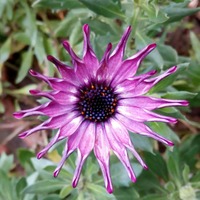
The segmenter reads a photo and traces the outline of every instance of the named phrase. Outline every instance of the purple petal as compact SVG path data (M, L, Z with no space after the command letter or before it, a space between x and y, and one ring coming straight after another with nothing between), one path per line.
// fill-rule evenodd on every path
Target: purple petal
M113 191L112 183L110 175L109 163L110 153L110 146L108 140L106 136L106 133L104 129L103 129L101 124L97 124L96 127L96 137L94 149L94 153L101 169L104 179L105 186L108 192L108 193L112 193Z
M143 167L144 169L148 169L147 165L144 162L140 156L135 149L130 139L130 137L128 131L121 122L113 118L109 121L109 126L112 127L112 131L114 136L116 137L117 141L124 145L126 147L132 152L135 157L140 163Z
M107 135L108 140L111 148L112 148L113 151L122 163L126 169L131 180L134 182L136 181L136 177L131 166L127 153L126 149L125 148L121 143L117 141L114 135L113 127L106 123L105 122L105 127Z
M38 96L42 96L54 101L58 103L58 104L65 105L69 105L73 106L78 100L78 99L75 95L75 94L70 92L56 91L45 91L45 92L37 90L30 90L30 93L33 95Z
M188 102L184 100L176 100L164 99L147 96L137 96L137 97L122 99L119 101L119 105L129 106L132 107L136 106L142 108L148 109L149 110L153 110L159 108L167 107L172 106L187 106L188 104Z
M61 140L59 137L60 135L60 130L58 130L56 134L44 149L43 149L37 154L37 158L39 159L43 157L49 150L52 146Z
M77 159L77 165L76 170L75 170L73 179L72 184L73 187L76 187L78 183L80 176L80 172L81 174L82 167L86 159L94 147L95 139L95 124L92 123L91 122L87 128L87 130L83 133L81 141L77 149L78 156Z
M71 68L73 67L70 67L65 64L64 64L58 60L54 57L50 55L49 56L48 54L47 59L55 65L59 71L63 78L64 79L65 79L70 82L73 80L73 83L77 85L81 84L80 83L76 76L75 72L74 74L74 69Z
M83 121L83 117L82 116L78 116L74 118L73 118L67 123L63 126L61 128L61 132L60 137L65 137L65 138L73 134L78 128L82 122Z
M96 72L99 66L99 62L91 46L90 41L90 30L88 24L85 24L83 27L84 41L84 45L83 58L83 62L86 64L84 65L88 68L89 74L90 72L93 77L95 77L96 73Z
M79 127L75 133L69 136L68 140L62 155L62 158L54 172L54 177L58 176L59 173L66 160L71 153L75 151L75 150L78 146L81 141L82 135L85 131L88 126L88 123L87 122L83 122Z
M73 66L74 66L76 77L77 75L78 81L79 79L81 83L82 82L89 83L87 82L91 79L91 75L89 71L82 60L75 54L70 45L67 41L64 41L63 44L64 48L67 50L70 55L72 59Z
M119 42L112 53L108 62L108 67L109 65L108 72L108 73L111 78L115 76L116 73L121 66L122 61L124 56L124 52L127 41L131 31L131 27L129 26L125 31Z
M160 75L156 77L142 80L142 82L140 79L138 83L135 82L135 80L129 82L129 87L128 87L126 92L120 94L120 97L123 98L129 98L137 96L144 95L146 93L155 85L160 81L166 77L170 75L176 71L176 66L172 67ZM132 87L131 85L132 82ZM122 87L121 88L122 90Z
M120 114L116 114L116 118L121 122L122 122L127 129L132 132L135 133L146 136L150 137L163 143L169 146L173 146L174 145L173 142L170 141L154 132L147 126L143 123L137 122L125 117L124 116Z
M108 59L110 55L112 47L112 45L113 44L109 43L106 50L100 63L100 66L97 72L97 76L96 74L97 79L101 81L102 80L104 80L109 79L109 75L107 71L108 71Z
M175 123L178 121L174 118L157 114L142 108L133 106L118 106L117 109L118 112L128 118L138 122L153 121L171 123Z
M134 76L136 73L140 64L145 57L156 47L156 44L151 44L149 45L140 51L136 54L122 62L121 66L120 67L116 73L113 80L113 83L112 83L114 86L121 82L123 80Z
M77 90L76 86L72 84L72 83L62 79L57 78L53 78L45 76L39 73L32 70L30 70L29 73L33 76L39 79L44 81L54 90L70 92L74 92L74 94Z
M20 138L24 138L28 136L37 131L49 129L57 129L63 126L70 121L75 118L76 118L77 114L76 112L71 112L71 113L58 116L50 118L41 124L35 127L20 134L19 135Z
M128 92L130 93L131 92L140 84L146 79L152 76L158 71L155 70L153 70L151 71L141 75L135 76L131 78L129 78L118 84L115 88L115 92L122 96Z
M72 104L70 102L69 105L61 105L53 101L51 103L51 101L46 103L31 109L24 110L17 112L16 112L13 114L15 118L20 119L28 116L37 115L45 115L51 117L53 117L61 115L67 113L74 108L74 105L70 105Z

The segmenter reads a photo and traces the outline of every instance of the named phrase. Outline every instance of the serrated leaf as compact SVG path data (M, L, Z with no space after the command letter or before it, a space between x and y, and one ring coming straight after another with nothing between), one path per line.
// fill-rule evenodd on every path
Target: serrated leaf
M28 71L31 67L33 58L33 53L32 49L29 49L29 51L24 53L23 52L22 59L21 66L20 66L17 77L16 82L16 83L20 83L25 77L27 75Z
M146 12L148 16L148 19L153 22L156 23L162 23L168 20L169 16L168 18L167 14L162 11L157 7L155 7L157 6L153 3L146 2L141 5L141 6Z
M111 0L92 0L94 1L88 0L78 0L82 3L97 14L110 18L120 18L124 19L125 17L125 16L121 9L120 4L115 1Z

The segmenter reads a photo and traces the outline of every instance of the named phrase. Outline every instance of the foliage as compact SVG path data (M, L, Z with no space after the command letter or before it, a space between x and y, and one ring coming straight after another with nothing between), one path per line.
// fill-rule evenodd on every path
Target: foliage
M4 98L12 97L15 111L21 106L31 107L32 101L24 100L29 94L27 90L45 87L42 83L37 82L27 75L30 68L34 68L49 76L58 74L52 65L47 62L46 55L51 54L70 64L70 59L61 46L60 42L66 38L81 57L83 38L81 30L83 24L88 23L91 29L92 46L100 59L108 42L117 43L125 27L131 25L133 29L125 54L129 56L148 44L154 42L158 44L157 49L149 55L140 69L140 73L155 69L160 72L174 65L178 65L177 72L159 83L150 91L151 95L167 98L189 100L191 108L198 107L200 103L200 57L200 41L194 32L190 31L189 38L192 47L188 51L189 55L185 56L180 55L172 46L166 44L169 34L180 27L180 22L184 17L192 15L197 12L200 8L187 8L189 0L174 0L170 1L148 0L52 0L0 0L0 93L2 101L0 105L0 113L6 114ZM150 139L130 133L135 147L140 150L149 167L149 171L144 171L130 154L132 164L138 179L137 184L132 184L123 168L114 155L111 156L111 171L115 192L111 195L107 194L103 184L103 180L93 155L89 157L83 171L80 182L77 188L73 189L71 185L74 170L75 154L71 155L60 175L56 179L51 176L62 151L62 144L48 154L46 159L37 160L31 150L19 149L17 154L18 164L24 168L24 175L11 172L16 166L12 155L2 154L0 158L0 199L19 200L81 199L110 199L117 200L128 199L157 200L162 199L183 200L200 198L200 179L198 155L200 151L199 146L200 139L199 135L191 134L190 130L199 128L199 124L187 119L183 113L190 113L189 109L164 108L157 111L166 115L173 115L192 128L179 138L173 128L161 123L149 123L150 127L176 143L176 147L172 149L168 148L162 153L157 143ZM193 28L189 23L188 27Z

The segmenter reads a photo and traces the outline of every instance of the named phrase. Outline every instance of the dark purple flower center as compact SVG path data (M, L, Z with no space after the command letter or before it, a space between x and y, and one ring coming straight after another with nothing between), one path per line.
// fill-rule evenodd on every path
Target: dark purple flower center
M78 105L79 110L82 116L86 119L95 122L103 122L115 114L118 101L117 100L117 94L115 94L113 89L105 84L103 83L92 83L88 86L85 86L80 89L80 93Z

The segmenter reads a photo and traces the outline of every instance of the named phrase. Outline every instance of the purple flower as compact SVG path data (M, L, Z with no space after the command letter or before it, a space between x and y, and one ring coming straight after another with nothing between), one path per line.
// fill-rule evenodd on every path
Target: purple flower
M111 53L112 45L109 43L101 61L98 60L90 44L90 32L89 27L86 23L83 27L84 40L83 55L82 59L77 56L71 48L68 42L64 40L63 45L71 57L72 61L72 67L66 65L52 56L47 57L57 68L63 78L51 78L30 70L30 74L35 77L46 82L51 87L51 91L30 90L31 95L47 97L50 101L37 107L30 109L14 113L15 118L21 118L33 115L44 115L49 117L46 121L35 127L20 134L20 138L24 138L37 131L48 129L58 129L57 133L49 143L42 151L38 153L37 158L42 158L52 146L59 141L67 138L61 161L54 172L55 177L58 175L67 158L73 151L77 150L77 165L71 186L76 187L78 183L82 167L86 159L91 152L93 150L102 172L104 178L106 190L111 194L113 190L109 168L109 161L110 153L112 150L125 167L131 180L135 183L136 177L130 163L127 153L127 149L131 151L135 157L144 168L147 169L146 165L135 149L130 139L128 131L150 137L167 145L172 146L172 142L151 130L145 123L151 121L172 123L176 123L176 118L160 115L151 110L171 106L187 106L188 102L184 100L176 100L162 99L144 95L158 82L176 71L176 66L172 67L160 75L154 77L156 70L140 75L136 75L137 69L142 61L157 45L152 43L134 55L124 60L123 57L126 44L131 31L131 27L127 28L115 49Z

